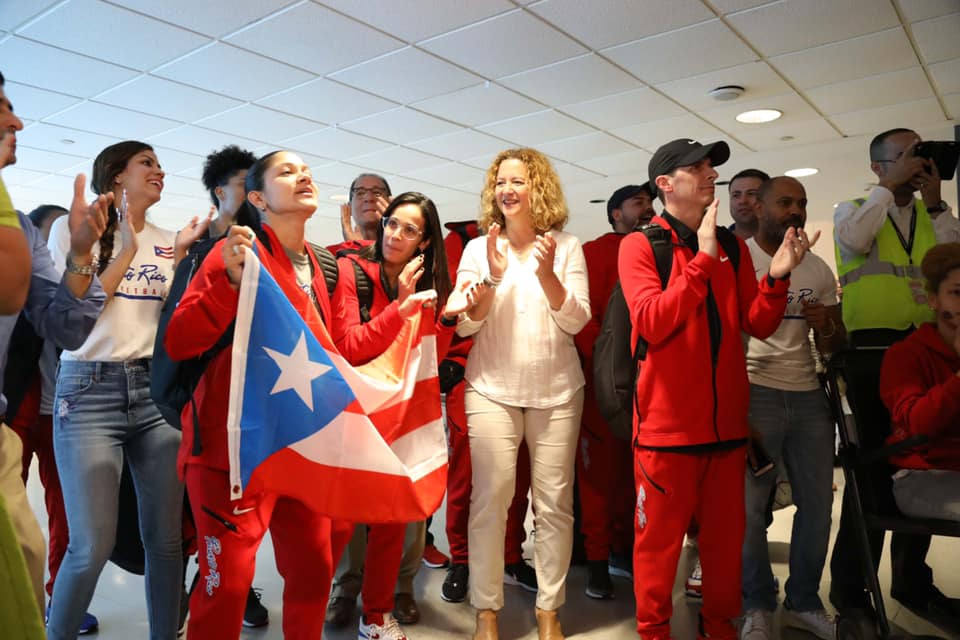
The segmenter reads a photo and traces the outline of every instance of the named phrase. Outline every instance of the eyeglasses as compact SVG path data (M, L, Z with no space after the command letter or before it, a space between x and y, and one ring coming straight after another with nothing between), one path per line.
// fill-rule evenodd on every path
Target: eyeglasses
M423 231L415 225L407 223L407 225L392 217L385 217L381 219L381 223L385 231L391 234L395 234L399 231L404 239L409 240L415 240L421 236Z
M375 198L386 197L386 191L381 188L374 188L354 187L351 192L354 197L362 199L368 195L371 195Z

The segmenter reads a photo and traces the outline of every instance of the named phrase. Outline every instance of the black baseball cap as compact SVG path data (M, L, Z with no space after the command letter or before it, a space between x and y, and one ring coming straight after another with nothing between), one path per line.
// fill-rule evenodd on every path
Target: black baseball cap
M677 168L695 164L704 158L709 157L714 167L721 165L730 158L730 149L726 142L719 141L705 145L691 139L684 138L671 141L658 148L648 164L649 184L655 196L657 191L656 178L662 175L667 175Z
M653 197L653 193L650 187L650 183L648 182L641 185L628 185L618 188L610 197L607 202L607 213L609 218L614 210L620 208L625 201L637 195L643 191Z

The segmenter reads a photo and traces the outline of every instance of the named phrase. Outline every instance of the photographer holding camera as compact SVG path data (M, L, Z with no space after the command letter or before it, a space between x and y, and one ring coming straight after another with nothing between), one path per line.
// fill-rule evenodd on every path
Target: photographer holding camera
M960 241L960 222L941 198L941 175L934 160L943 150L948 158L940 166L956 165L956 153L949 143L923 143L913 130L898 128L877 135L869 145L870 167L880 180L867 198L839 203L834 212L837 271L843 291L842 304L843 323L854 347L887 346L908 336L918 326L933 319L920 266L925 254L937 244ZM931 537L894 533L891 544L893 570L891 595L920 615L960 620L960 601L945 596L934 586L932 571L925 561ZM855 551L857 542L846 495L832 558L830 600L838 610L870 607L864 593L864 582ZM882 534L871 532L875 563L879 564Z

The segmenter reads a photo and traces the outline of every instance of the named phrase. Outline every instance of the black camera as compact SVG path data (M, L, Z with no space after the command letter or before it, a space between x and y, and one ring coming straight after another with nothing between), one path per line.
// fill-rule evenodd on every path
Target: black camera
M914 148L914 155L931 161L936 164L941 180L947 181L952 179L960 156L960 143L953 141L921 141Z

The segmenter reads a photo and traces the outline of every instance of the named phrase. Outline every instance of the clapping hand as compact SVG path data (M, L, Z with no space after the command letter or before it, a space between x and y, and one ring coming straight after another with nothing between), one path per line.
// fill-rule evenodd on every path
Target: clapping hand
M488 231L486 243L489 274L493 280L498 281L502 278L507 268L507 256L505 252L500 251L497 241L501 231L501 226L497 223L492 223Z
M557 244L551 233L549 232L537 236L534 242L533 254L537 262L536 275L541 279L548 277L554 273L554 264Z
M175 250L178 255L184 255L203 234L209 227L210 223L216 212L216 208L211 206L208 216L202 220L198 216L194 216L187 225L177 233L175 243Z
M398 277L398 302L402 305L408 296L416 292L416 286L418 282L424 274L424 256L422 253L409 261L404 267Z
M85 188L85 174L77 174L74 183L74 194L68 217L68 225L70 232L70 253L75 258L82 258L90 255L93 245L99 241L105 230L107 225L109 207L113 201L115 195L111 192L98 196L88 205L84 200Z
M222 246L222 256L229 281L234 289L239 289L247 248L252 249L256 236L253 230L246 226L232 225L227 233L227 237Z
M769 269L769 275L776 279L781 279L789 275L791 271L799 265L807 251L814 246L820 236L819 229L810 240L803 228L790 227L785 234L783 241L773 257Z
M481 282L473 282L465 281L450 294L444 307L442 315L448 318L457 316L461 313L468 311L476 305L479 297L488 287Z

